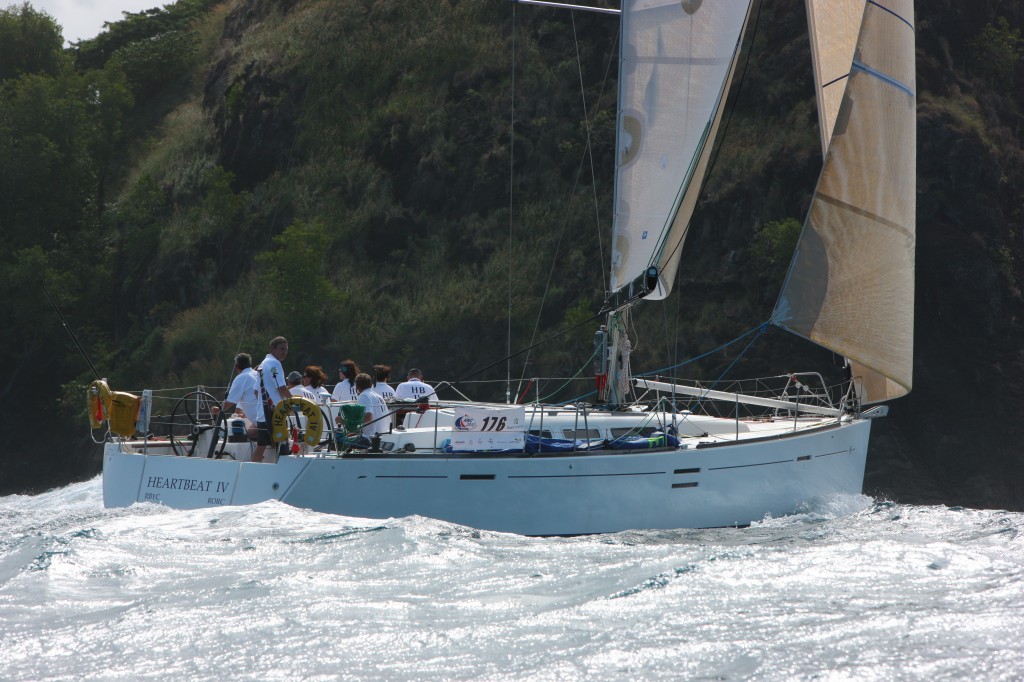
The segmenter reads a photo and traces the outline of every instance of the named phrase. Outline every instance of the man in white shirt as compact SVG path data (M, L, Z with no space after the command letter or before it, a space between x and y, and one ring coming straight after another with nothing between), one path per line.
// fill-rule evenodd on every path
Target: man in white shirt
M418 369L411 369L408 373L406 381L398 385L395 390L395 395L397 399L404 400L418 400L425 397L431 402L437 403L436 395L433 387L422 381L422 372Z
M375 379L372 389L384 399L385 403L392 403L396 397L395 390L387 383L390 379L391 367L387 365L378 364L373 366L373 375ZM395 415L393 414L388 418L389 431L393 430L395 425Z
M356 378L355 386L358 392L357 403L364 406L365 411L362 435L371 439L376 435L386 433L390 430L390 422L388 418L389 409L382 397L372 390L373 380L368 374L360 373Z
M235 376L231 384L223 409L225 415L228 419L235 414L237 410L246 421L247 430L254 428L257 423L264 421L265 417L261 406L260 395L259 375L251 366L251 356L247 353L240 353L235 357L234 366Z
M422 381L422 372L418 369L410 369L407 375L407 380L396 387L395 392L395 399L402 401L419 401L436 403L437 399L433 387ZM395 417L398 426L417 426L406 421L406 415L418 411L422 415L425 410L425 405L421 405L418 409L414 408L402 408L397 411Z
M315 403L319 403L318 397L314 392L302 384L303 375L297 371L291 371L286 378L287 385L292 396L305 398Z
M287 357L289 346L286 337L279 336L270 341L270 351L261 364L258 370L262 378L262 386L263 390L275 409L280 401L291 396L286 384L282 362ZM261 429L261 437L258 441L258 446L253 455L252 461L257 462L263 461L263 453L266 446L271 443L268 423L264 438ZM277 459L276 453L272 456L271 463L275 463Z
M261 429L266 430L265 415L260 398L260 376L251 366L251 356L247 353L240 353L235 356L234 369L236 375L233 380L223 406L223 413L225 417L225 428L229 428L227 420L240 413L244 420L246 436L249 440L259 442Z

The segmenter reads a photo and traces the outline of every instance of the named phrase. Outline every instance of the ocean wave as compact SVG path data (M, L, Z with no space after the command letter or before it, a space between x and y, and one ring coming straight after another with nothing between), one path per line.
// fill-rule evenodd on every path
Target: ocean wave
M960 677L1011 679L1024 652L1024 548L1021 513L898 504L857 495L811 502L796 515L761 520L746 528L642 531L564 538L537 538L478 530L422 517L375 520L326 515L271 501L254 506L182 511L144 504L124 509L102 509L99 479L38 495L0 497L0 622L5 623L5 658L0 663L0 679L187 676L191 678L512 679L675 679L708 676L786 679L820 676L865 679Z

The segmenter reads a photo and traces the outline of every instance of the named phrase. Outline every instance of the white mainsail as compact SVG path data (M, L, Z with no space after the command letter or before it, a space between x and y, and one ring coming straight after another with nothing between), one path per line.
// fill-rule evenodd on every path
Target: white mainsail
M610 290L616 292L643 276L652 265L658 269L658 284L648 298L665 298L672 288L682 246L703 179L740 48L740 42L750 6L750 0L635 0L622 2L617 171Z
M912 388L914 271L916 190L916 120L915 41L912 0L871 0L866 3L845 92L836 117L822 173L790 269L771 319L775 324L851 359L864 403L871 403L906 395Z

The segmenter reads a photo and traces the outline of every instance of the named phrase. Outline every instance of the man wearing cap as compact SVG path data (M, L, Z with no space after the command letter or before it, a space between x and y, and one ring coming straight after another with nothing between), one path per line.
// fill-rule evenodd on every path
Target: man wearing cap
M303 375L297 371L291 371L286 378L286 383L292 396L306 398L316 403L319 402L315 393L302 384Z

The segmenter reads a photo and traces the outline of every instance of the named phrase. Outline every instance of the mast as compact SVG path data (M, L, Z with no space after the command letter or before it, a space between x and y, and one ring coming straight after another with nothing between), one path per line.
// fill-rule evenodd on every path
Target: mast
M609 369L606 402L615 409L626 404L631 381L629 358L632 348L627 334L628 318L632 303L621 309L610 313L608 317L608 324L612 343L609 349L608 364Z

